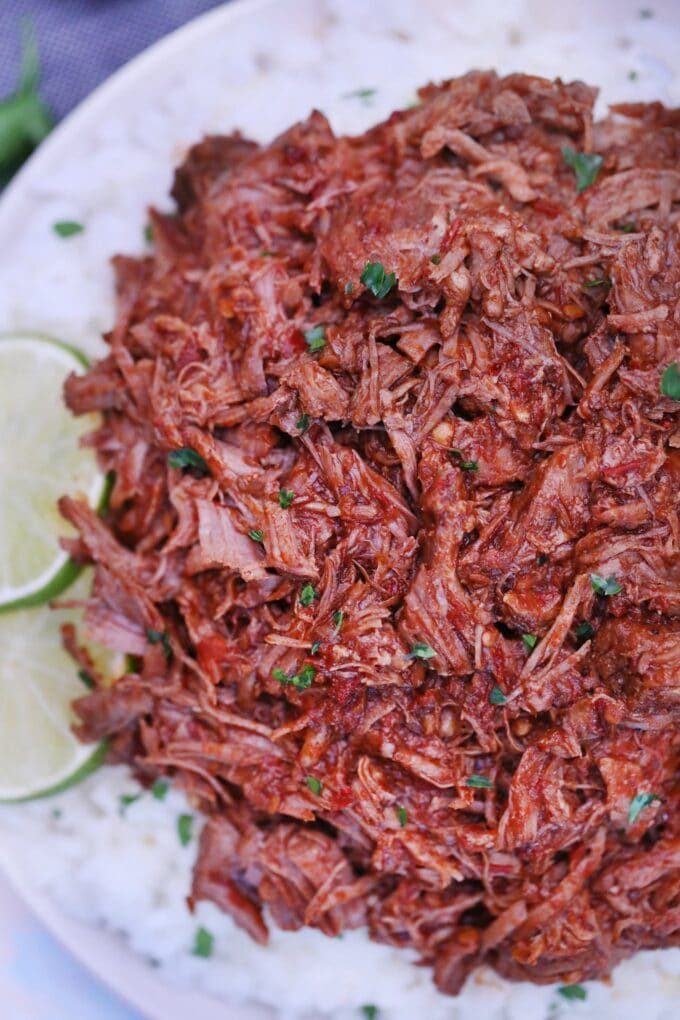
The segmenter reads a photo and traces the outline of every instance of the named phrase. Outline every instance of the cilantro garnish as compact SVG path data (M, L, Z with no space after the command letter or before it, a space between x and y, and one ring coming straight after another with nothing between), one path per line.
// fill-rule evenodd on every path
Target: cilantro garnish
M379 262L367 263L361 275L360 280L373 294L376 298L383 299L396 283L396 276L394 272L386 273L383 265Z
M171 468L180 470L188 468L192 468L204 473L208 473L209 469L207 464L203 457L190 447L183 447L169 453L168 458L168 463Z
M593 573L590 576L591 588L598 594L605 596L610 596L618 594L623 590L621 585L613 575L605 579L600 575Z
M601 155L594 153L586 153L578 152L566 145L562 150L562 155L565 162L574 172L576 177L577 192L581 193L595 182L604 161Z

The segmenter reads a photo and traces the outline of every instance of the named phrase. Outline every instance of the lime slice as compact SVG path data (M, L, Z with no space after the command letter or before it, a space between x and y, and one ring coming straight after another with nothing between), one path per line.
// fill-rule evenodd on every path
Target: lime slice
M106 750L105 743L87 746L80 743L70 730L75 717L71 707L72 700L88 692L75 663L62 646L60 628L64 622L80 622L82 609L52 609L44 606L3 614L0 620L0 801L22 800L58 792L81 780L102 762ZM122 674L125 668L125 657L88 644L89 650L98 669L112 679ZM93 572L87 569L69 593L68 599L83 598L89 593Z
M62 382L71 371L83 373L87 363L77 351L48 338L30 335L0 335L0 611L39 604L59 594L77 575L78 569L58 544L59 537L74 532L61 517L56 504L62 494L85 498L92 506L99 506L105 491L105 477L99 469L93 451L79 446L80 439L98 426L100 420L97 414L74 417L65 406L62 397Z

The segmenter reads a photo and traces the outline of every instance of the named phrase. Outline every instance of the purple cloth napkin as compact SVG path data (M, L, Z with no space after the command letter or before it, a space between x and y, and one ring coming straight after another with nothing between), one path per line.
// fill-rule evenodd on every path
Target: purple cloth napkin
M57 119L61 118L115 70L159 38L203 12L219 5L222 0L0 0L0 98L12 93L18 78L20 55L20 26L22 18L29 17L34 27L40 52L42 75L41 92Z

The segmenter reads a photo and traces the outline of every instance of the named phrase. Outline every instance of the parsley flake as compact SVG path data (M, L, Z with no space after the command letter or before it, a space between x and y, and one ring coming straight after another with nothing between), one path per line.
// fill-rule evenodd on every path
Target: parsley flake
M613 228L624 233L631 233L635 232L637 228L635 224L630 222L618 227Z
M584 1001L587 996L587 991L581 984L572 984L570 985L561 986L557 991L564 999L571 1001Z
M493 782L487 777L480 775L470 775L466 781L466 786L472 788L489 789L493 788Z
M333 613L332 618L336 631L340 630L344 621L344 613L342 610L338 610Z
M326 345L326 338L325 327L322 325L318 325L305 332L305 340L311 353L316 353L324 349Z
M662 800L657 794L649 793L638 793L631 801L628 813L628 824L633 825L637 820L643 809L656 800Z
M435 265L439 265L441 260L441 255L439 254L435 254L430 257L430 262Z
M351 98L358 98L365 101L373 97L376 93L377 89L373 87L364 87L352 90L344 94L342 98L346 99Z
M314 795L319 796L323 788L322 782L316 778L312 776L308 776L306 779L307 786Z
M594 184L604 161L602 156L598 154L577 152L570 147L566 146L562 149L562 155L565 163L574 171L576 178L577 192L581 193L588 187Z
M191 953L195 956L207 959L211 957L214 949L214 935L203 927L199 927L195 934L194 945Z
M377 1020L379 1015L379 1011L378 1007L372 1004L366 1004L361 1007L361 1012L363 1016L367 1020Z
M402 805L398 805L396 809L397 816L399 823L400 827L405 827L408 820L408 816L406 808Z
M119 813L122 818L129 807L140 799L142 795L140 792L136 794L124 794L119 797Z
M54 233L61 238L68 238L84 231L84 226L80 223L76 221L59 221L53 224L53 229Z
M638 72L635 70L630 70L627 76L629 81L636 81L638 78Z
M593 573L590 576L591 587L596 593L606 597L618 594L623 590L622 586L613 575L605 579L600 575Z
M660 388L661 394L675 401L680 401L680 367L677 362L671 362L664 370L661 377Z
M292 504L295 498L295 492L283 488L279 491L278 498L278 502L282 509L288 509Z
M168 631L159 631L154 629L148 628L146 632L147 640L151 645L155 645L161 643L165 657L168 662L171 660L173 654Z
M182 470L188 468L192 468L206 474L210 472L207 464L203 457L190 447L183 447L169 453L168 458L168 463L171 468Z
M79 669L77 674L80 679L83 683L88 689L93 689L95 685L93 680L89 673L83 669Z
M193 816L188 814L181 814L177 820L177 830L180 843L183 847L188 846L192 838Z
M528 633L524 633L522 636L522 640L525 647L529 652L534 649L538 642L538 636Z
M498 685L494 685L490 693L489 698L490 704L500 706L507 704L507 698L500 687Z
M609 290L612 286L612 280L606 277L588 280L584 282L583 289L590 289L598 287L605 287Z
M429 645L422 643L416 643L409 654L409 658L427 660L436 656L436 651Z
M595 631L591 624L587 621L582 621L576 628L575 633L578 640L581 644L590 639L595 635Z
M299 597L300 603L304 608L309 607L317 596L316 590L314 588L310 583L306 583L302 589Z
M321 645L321 641L317 640L312 643L310 650L310 656L314 656L318 655Z
M263 543L264 539L264 532L259 529L251 529L248 533L248 535L254 542L259 543Z
M310 687L316 674L316 668L310 664L306 664L302 669L299 674L289 675L283 671L280 667L275 667L272 671L272 677L284 686L290 685L299 690L305 690Z
M383 264L379 262L367 263L360 277L361 282L372 292L374 296L380 299L385 298L396 282L396 274L393 272L386 274Z
M464 460L462 451L455 449L451 451L456 460L458 465L462 470L465 470L477 472L479 469L477 461L471 460Z
M305 413L295 422L295 427L303 434L309 429L310 421L309 416Z
M169 789L169 783L163 779L157 779L151 787L151 794L156 800L163 801L165 798Z

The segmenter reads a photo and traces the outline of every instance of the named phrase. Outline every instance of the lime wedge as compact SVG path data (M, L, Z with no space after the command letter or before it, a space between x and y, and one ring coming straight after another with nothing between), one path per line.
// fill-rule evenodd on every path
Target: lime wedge
M30 335L0 335L0 611L39 604L55 597L74 580L79 570L59 546L58 537L74 533L58 513L57 500L63 494L83 497L93 506L99 506L105 490L105 477L99 469L93 451L79 446L80 439L99 425L99 417L95 414L74 417L65 406L62 397L62 382L71 371L83 373L87 363L77 351L48 338Z
M23 800L58 792L81 780L102 762L106 749L105 744L87 746L80 743L70 729L75 717L71 707L72 700L88 692L76 664L62 646L60 628L64 622L79 622L83 611L79 609L53 609L43 606L0 615L0 801ZM88 644L88 648L98 670L113 680L124 672L125 657ZM68 594L69 599L83 598L89 593L93 572L87 569Z

